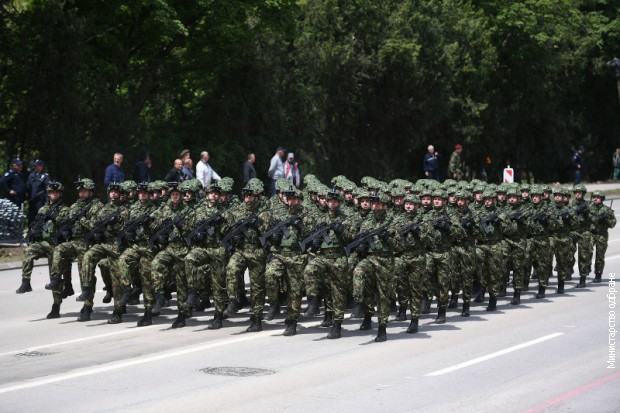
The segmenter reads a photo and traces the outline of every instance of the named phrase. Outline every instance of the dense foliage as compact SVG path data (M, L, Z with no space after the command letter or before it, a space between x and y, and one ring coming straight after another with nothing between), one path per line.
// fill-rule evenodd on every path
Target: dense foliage
M620 4L611 0L382 0L194 0L105 0L11 0L1 3L0 16L0 150L5 166L13 156L44 159L52 176L68 183L79 174L103 181L103 170L116 150L125 153L124 169L129 178L142 148L154 151L154 176L161 179L181 149L190 148L195 161L200 150L208 149L214 169L239 181L247 152L257 153L257 170L265 179L268 162L278 144L296 152L303 173L314 173L323 179L342 173L356 180L367 174L384 179L420 177L422 159L429 142L444 156L444 167L455 143L465 145L464 155L478 177L484 168L493 182L508 162L522 175L542 181L570 180L570 156L578 144L586 144L590 179L608 179L611 169L611 156L620 135L620 109L616 79L607 72L605 63L620 52Z

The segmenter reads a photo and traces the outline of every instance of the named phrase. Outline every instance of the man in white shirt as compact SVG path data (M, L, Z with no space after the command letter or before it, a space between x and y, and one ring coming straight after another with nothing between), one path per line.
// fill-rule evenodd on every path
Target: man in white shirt
M275 196L275 182L279 179L285 177L284 165L282 159L285 155L286 149L282 147L278 147L275 154L271 159L269 168L268 175L271 179L271 196Z
M211 184L211 180L220 180L221 178L213 169L208 163L209 159L209 153L206 151L202 151L200 157L201 157L200 161L196 164L196 178L200 180L204 189L208 188Z

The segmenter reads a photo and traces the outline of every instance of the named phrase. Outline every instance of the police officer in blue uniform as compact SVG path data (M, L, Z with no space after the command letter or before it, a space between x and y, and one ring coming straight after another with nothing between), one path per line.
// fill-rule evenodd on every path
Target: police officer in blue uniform
M21 208L22 204L26 197L26 184L21 174L23 166L23 161L19 158L14 158L9 169L0 180L0 186L5 193L7 198Z
M28 223L29 227L34 220L40 208L45 205L47 197L47 187L50 181L49 175L44 171L45 165L43 161L38 159L33 162L32 171L29 176L26 184L28 200L29 200L28 217Z

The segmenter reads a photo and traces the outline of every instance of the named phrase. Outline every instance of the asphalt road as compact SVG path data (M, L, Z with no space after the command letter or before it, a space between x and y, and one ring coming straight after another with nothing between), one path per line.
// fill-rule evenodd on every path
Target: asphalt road
M418 335L405 334L408 322L390 322L386 343L374 343L376 319L370 332L358 331L360 320L345 320L342 340L325 340L328 329L317 327L323 318L303 318L296 337L282 337L284 315L264 324L263 333L244 333L249 323L246 308L215 332L205 329L213 309L189 320L186 329L170 330L176 307L167 308L151 327L134 327L142 312L141 306L130 306L122 324L107 325L112 308L101 303L103 292L97 291L94 320L82 324L76 321L81 304L71 297L61 307L61 319L44 319L52 306L51 294L43 288L48 276L46 266L35 267L32 283L34 291L20 296L14 293L20 282L20 270L0 271L0 412L68 412L170 411L271 412L277 411L348 412L407 411L442 412L620 412L620 368L608 368L609 350L610 274L620 274L620 226L611 231L604 282L575 290L576 280L567 283L566 294L559 297L551 287L545 300L536 300L534 282L529 292L523 294L521 306L509 306L510 296L499 300L498 312L485 312L485 304L472 304L472 317L463 319L456 310L448 310L448 324L434 325L435 312L422 318ZM79 286L74 265L74 288Z

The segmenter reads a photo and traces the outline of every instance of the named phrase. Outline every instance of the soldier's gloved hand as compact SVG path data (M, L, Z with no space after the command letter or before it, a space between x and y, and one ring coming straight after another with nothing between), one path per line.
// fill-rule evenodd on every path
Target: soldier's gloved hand
M548 220L548 218L546 214L543 214L538 216L537 215L536 220L540 223L546 223Z
M369 246L366 244L360 244L355 250L358 254L362 255L366 255L367 254L369 250Z
M292 222L292 226L293 226L298 229L301 229L302 227L302 222L303 222L301 218L297 218Z
M341 235L344 231L344 225L341 223L339 222L335 222L331 224L332 231L333 230L336 234Z
M383 243L387 243L389 240L391 238L389 233L387 232L389 231L383 231L379 236L379 237L382 242Z
M282 238L282 234L278 232L271 234L270 240L271 244L276 245L280 243Z
M194 236L194 240L199 242L203 240L204 239L206 234L205 233L201 231L202 232L197 232Z
M263 224L263 220L257 217L250 223L251 227L258 230L261 226Z
M233 237L233 239L235 244L240 244L244 242L245 238L246 237L242 234L238 234Z
M465 218L461 221L461 225L466 229L471 229L473 225L473 220L470 218Z
M322 240L319 238L317 238L312 241L312 246L315 250L320 248L322 243Z
M598 218L599 225L600 224L606 224L607 222L607 217L603 215Z

